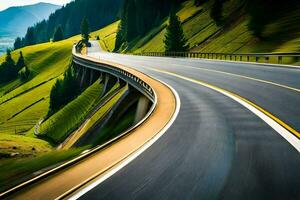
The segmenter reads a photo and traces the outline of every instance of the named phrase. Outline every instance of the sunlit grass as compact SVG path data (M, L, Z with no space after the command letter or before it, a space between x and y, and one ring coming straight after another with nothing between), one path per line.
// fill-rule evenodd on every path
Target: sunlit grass
M101 84L97 80L93 85L88 88L79 96L74 100L68 104L52 116L43 123L41 125L39 131L41 135L43 135L57 143L61 142L67 137L68 133L78 126L82 121L101 93L103 89L103 84Z

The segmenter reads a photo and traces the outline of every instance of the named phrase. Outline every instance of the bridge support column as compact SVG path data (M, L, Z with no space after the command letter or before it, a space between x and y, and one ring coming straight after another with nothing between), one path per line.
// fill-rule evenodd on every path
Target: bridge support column
M81 77L80 84L80 88L82 89L84 82L87 70L85 67L82 67Z
M138 102L137 109L135 117L135 124L137 123L144 118L147 113L149 107L150 101L147 97L144 96L140 97L140 98Z

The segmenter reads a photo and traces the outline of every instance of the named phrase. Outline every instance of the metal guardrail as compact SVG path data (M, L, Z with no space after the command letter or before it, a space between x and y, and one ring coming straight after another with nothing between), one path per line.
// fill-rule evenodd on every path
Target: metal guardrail
M101 63L97 62L92 62L94 61L84 59L77 55L77 54L74 50L73 53L73 62L81 66L96 70L107 73L122 79L126 82L128 83L139 91L143 94L153 102L154 102L155 98L155 95L153 89L145 82L138 77L126 71L108 64Z
M283 59L286 58L293 58L295 63L296 62L300 62L300 53L231 53L233 54L227 53L213 53L193 52L149 52L145 53L137 53L133 55L146 56L168 57L176 57L195 58L214 59L225 60L236 61L257 62L270 63L270 59L272 58L274 62L273 63L283 64Z
M124 132L103 144L97 146L89 150L83 152L78 156L71 160L63 163L39 174L30 179L15 186L7 190L0 193L0 199L8 197L23 189L32 185L37 182L46 178L52 175L85 159L117 141L122 138L129 134L147 120L151 115L155 109L157 105L157 95L149 85L137 77L127 72L116 67L105 64L101 64L90 61L86 61L85 66L89 63L94 67L89 67L101 71L105 70L116 73L113 75L121 75L124 80L129 80L135 87L140 83L142 87L135 88L142 91L148 94L146 95L150 97L150 99L153 103L150 109L144 118L136 124ZM84 63L84 59L76 56L76 50L74 46L73 53L73 60L80 63ZM63 195L73 192L74 191L69 191ZM101 69L98 68L101 67Z

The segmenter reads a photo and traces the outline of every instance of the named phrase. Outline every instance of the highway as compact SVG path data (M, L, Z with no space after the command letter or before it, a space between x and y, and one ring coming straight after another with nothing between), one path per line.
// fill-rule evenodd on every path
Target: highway
M293 68L193 59L150 57L123 55L101 52L93 42L93 49L88 50L90 57L122 64L131 67L166 83L176 90L180 98L181 106L176 120L163 136L138 157L102 183L86 189L76 198L85 199L300 199L300 157L299 153L300 147L298 138L300 130L300 69Z

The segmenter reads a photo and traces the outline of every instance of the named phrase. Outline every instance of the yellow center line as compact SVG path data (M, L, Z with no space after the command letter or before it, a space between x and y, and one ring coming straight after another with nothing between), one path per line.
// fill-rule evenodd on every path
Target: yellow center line
M264 109L256 104L250 101L245 98L238 95L234 93L218 87L201 81L190 78L171 72L168 71L155 68L148 68L147 66L148 69L166 74L191 82L213 89L217 91L220 91L224 93L227 93L249 104L257 109L276 122L287 130L294 135L299 139L300 139L300 133L296 130L280 119L272 114L268 111Z

